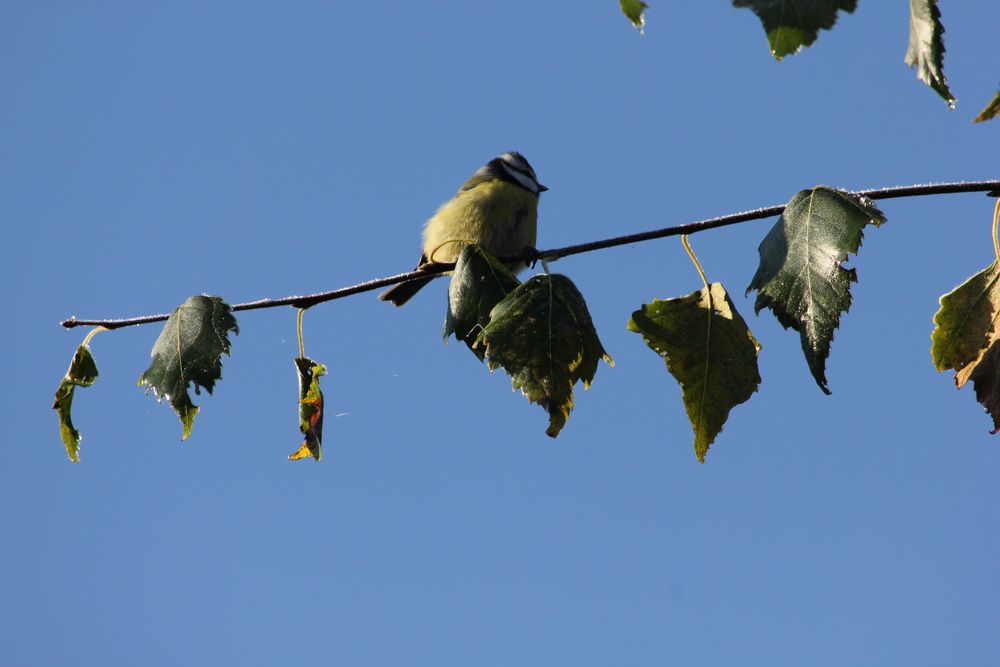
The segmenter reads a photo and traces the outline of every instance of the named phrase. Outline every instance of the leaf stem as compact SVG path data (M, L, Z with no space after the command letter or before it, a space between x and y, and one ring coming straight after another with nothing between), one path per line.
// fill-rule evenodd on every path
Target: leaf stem
M86 335L81 345L83 347L87 347L94 335L100 332L109 330L103 326L96 326Z
M306 309L304 308L299 308L297 315L297 332L299 348L299 358L305 358L302 327L303 315Z
M998 219L1000 219L1000 198L998 198L995 206L992 224L992 235L996 258L998 263L1000 263L1000 242L998 242Z
M431 264L435 263L434 257L440 249L448 245L455 244L470 245L475 243L475 241L467 239L449 239L442 242L433 248L426 262Z
M544 259L551 260L592 251L672 236L690 234L758 219L781 215L785 204L780 204L664 228L559 248L524 253L513 257L497 258L506 263ZM442 274L454 269L454 263L426 264L413 271L376 279L329 291L312 294L274 299L266 298L234 305L231 310L238 311L288 306L303 308L423 277ZM856 191L855 194L874 199L885 199L916 196L993 191L1000 189L1000 180L900 186ZM169 318L168 313L121 319L78 319L73 316L60 323L65 329L80 326L102 326L108 330L163 321Z
M689 257L693 263L706 289L710 288L705 273L688 240L688 235L681 235L681 241Z

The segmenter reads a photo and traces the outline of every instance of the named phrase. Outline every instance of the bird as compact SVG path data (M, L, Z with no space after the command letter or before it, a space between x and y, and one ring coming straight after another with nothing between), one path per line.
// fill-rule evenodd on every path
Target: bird
M521 254L535 246L539 195L549 189L538 181L534 170L524 156L514 150L499 155L480 168L463 184L452 198L443 204L425 224L423 232L423 250L417 268L430 264L455 262L465 246L476 243L494 257L503 258ZM378 298L400 307L436 276L429 276L400 283L381 293ZM525 267L524 260L506 264L515 275Z

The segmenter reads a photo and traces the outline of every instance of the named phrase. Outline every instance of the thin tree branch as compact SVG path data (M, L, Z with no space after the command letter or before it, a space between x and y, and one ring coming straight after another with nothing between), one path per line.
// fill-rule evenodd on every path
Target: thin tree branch
M786 207L782 204L688 223L670 227L564 247L544 250L500 259L507 261L523 261L549 260L592 251L672 236L692 234L711 229L780 215ZM445 273L454 269L454 263L441 263L427 266L417 270L376 279L326 292L275 299L268 298L232 305L232 311L251 310L284 306L307 308L318 304L377 289L417 278ZM870 199L881 199L972 192L987 192L993 196L1000 196L1000 180L902 186L865 190L854 192ZM168 313L123 319L102 320L70 318L60 323L65 329L80 326L102 326L108 329L115 329L162 321L168 318Z

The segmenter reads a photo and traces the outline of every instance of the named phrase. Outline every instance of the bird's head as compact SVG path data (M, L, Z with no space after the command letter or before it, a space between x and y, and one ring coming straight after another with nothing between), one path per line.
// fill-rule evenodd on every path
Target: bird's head
M516 184L537 195L549 189L538 182L535 172L528 161L519 152L510 151L502 154L492 160L479 170L476 175L505 180Z

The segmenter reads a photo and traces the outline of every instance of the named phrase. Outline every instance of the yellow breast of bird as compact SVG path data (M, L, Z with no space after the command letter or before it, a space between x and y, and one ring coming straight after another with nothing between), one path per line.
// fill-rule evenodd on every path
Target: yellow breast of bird
M429 260L439 262L454 262L466 243L477 243L497 258L519 254L527 247L533 247L536 241L538 196L520 187L502 180L490 180L458 193L453 199L443 204L427 223L424 230L424 255ZM517 270L524 265L519 263L510 268Z

